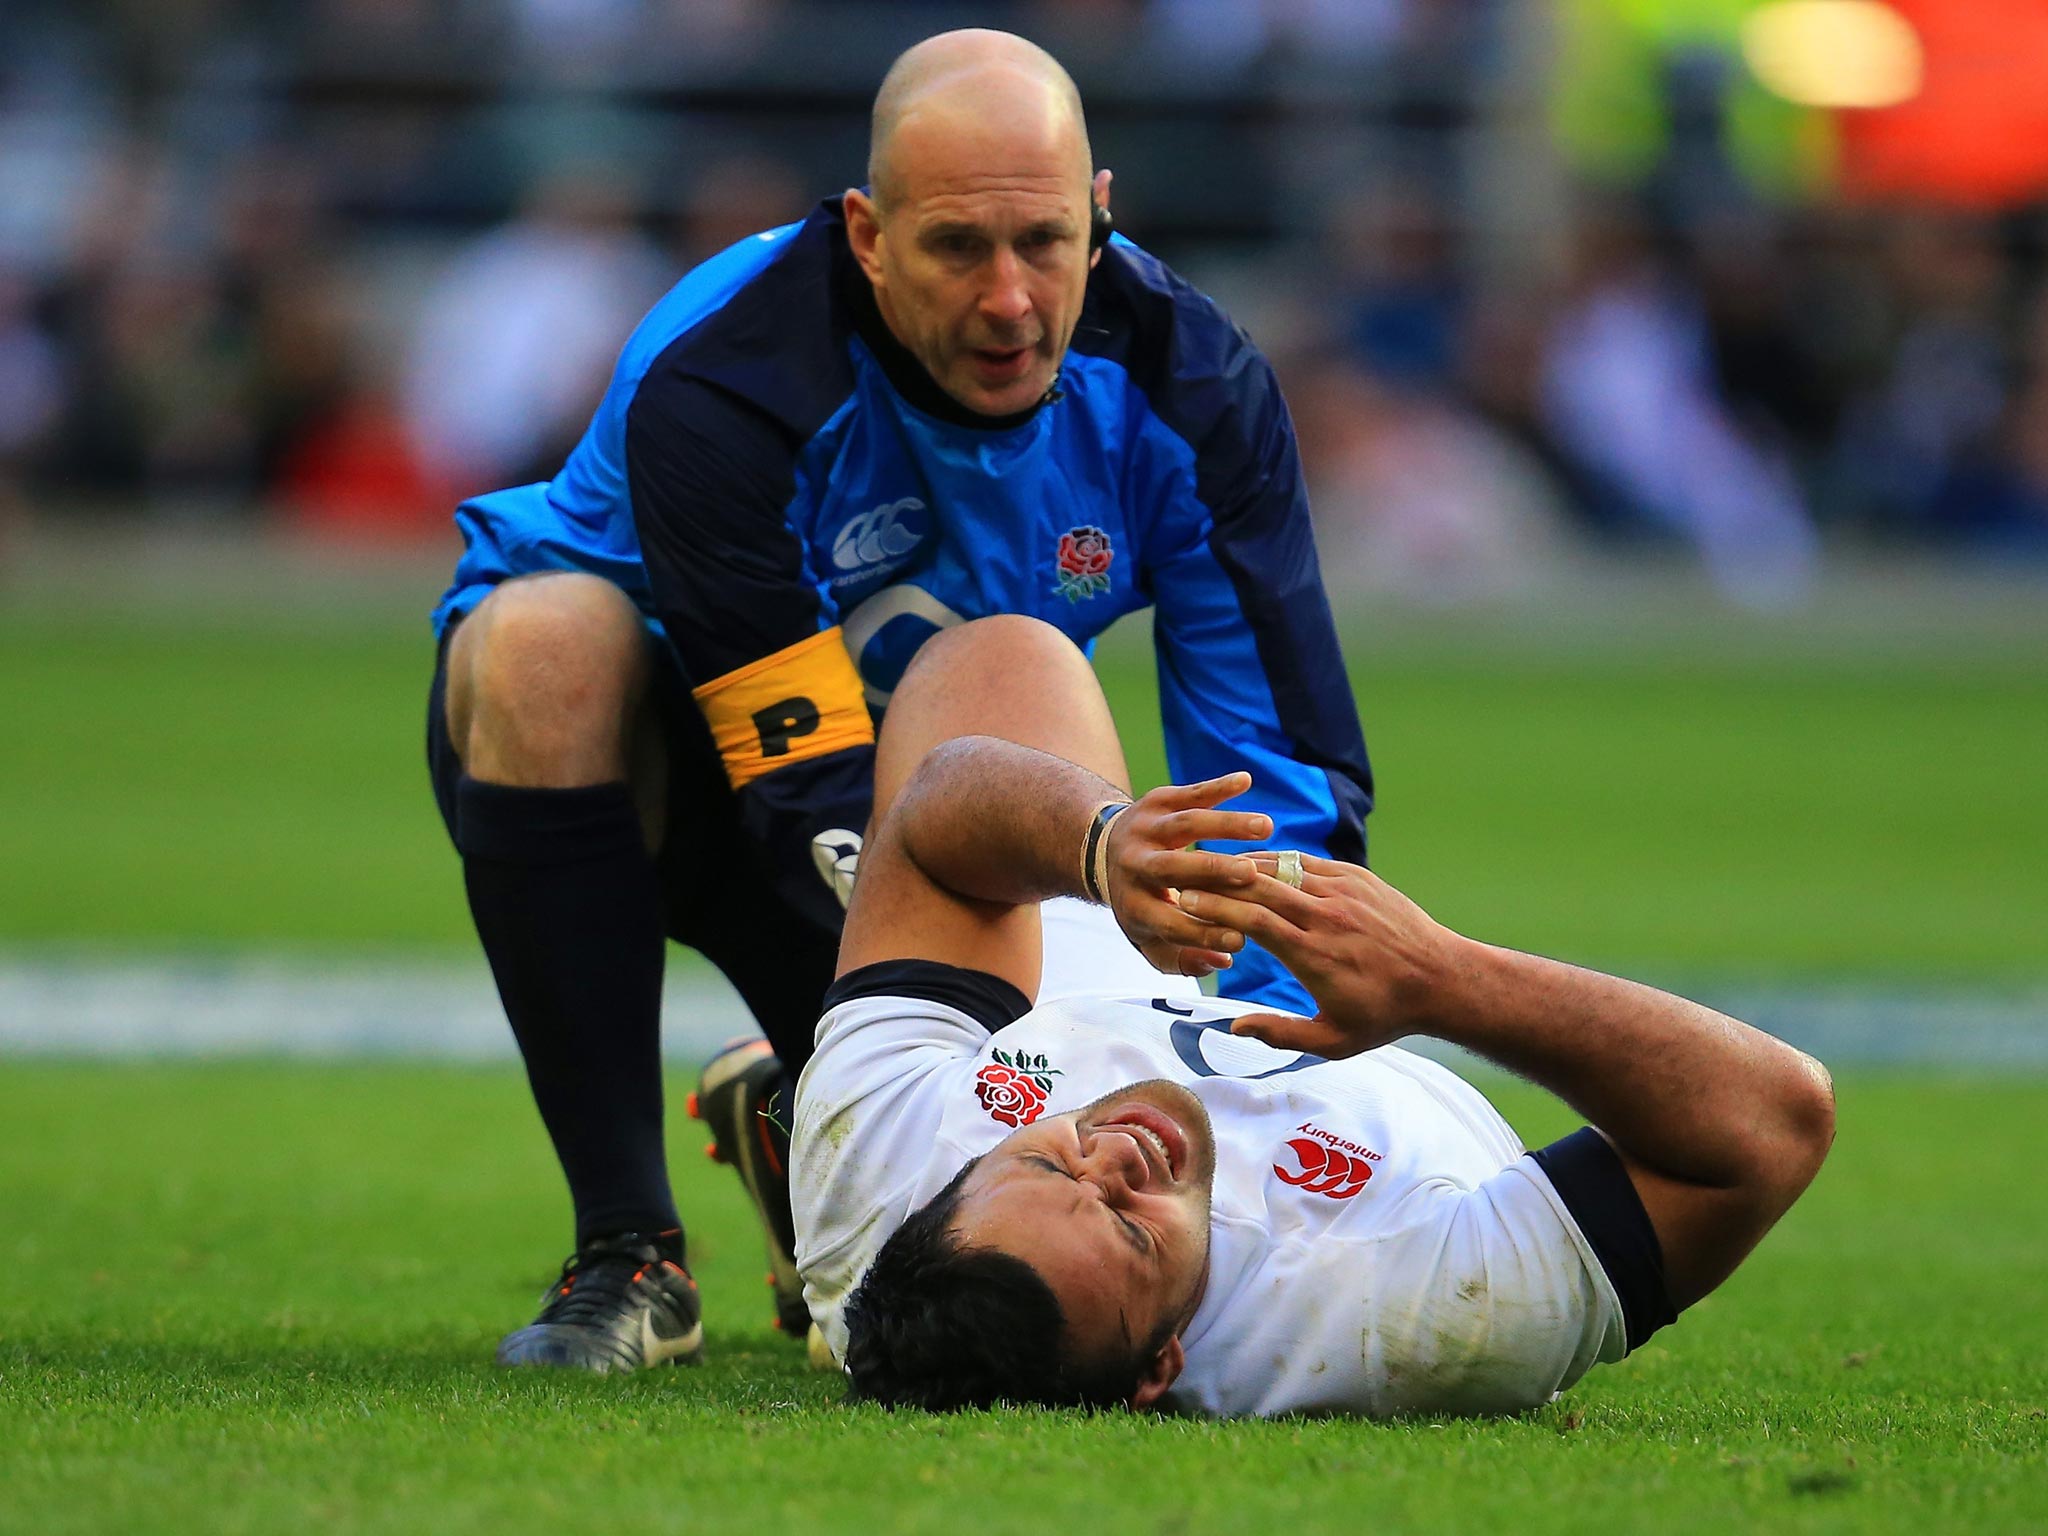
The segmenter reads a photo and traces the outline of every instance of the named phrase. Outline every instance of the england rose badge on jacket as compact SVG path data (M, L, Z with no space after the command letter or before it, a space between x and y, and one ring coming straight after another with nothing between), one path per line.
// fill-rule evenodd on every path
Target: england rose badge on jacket
M1058 593L1072 604L1108 592L1113 582L1108 573L1115 555L1112 542L1106 530L1094 525L1079 525L1060 535L1057 554L1056 580Z

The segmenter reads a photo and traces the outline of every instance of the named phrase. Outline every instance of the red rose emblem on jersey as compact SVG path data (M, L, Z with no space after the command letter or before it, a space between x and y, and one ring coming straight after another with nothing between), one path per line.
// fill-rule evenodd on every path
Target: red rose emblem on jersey
M983 1107L995 1121L1014 1127L1030 1124L1041 1112L1048 1096L1045 1090L1029 1077L999 1063L982 1067L977 1076L977 1095Z
M1081 525L1060 536L1057 560L1057 581L1059 593L1073 603L1108 591L1112 580L1107 574L1114 560L1113 545L1106 531L1095 525Z
M1042 1113L1051 1091L1050 1077L1059 1075L1058 1069L1050 1068L1046 1056L1012 1055L998 1048L994 1053L995 1061L980 1068L976 1075L976 1094L983 1108L998 1123L1020 1128L1031 1123Z

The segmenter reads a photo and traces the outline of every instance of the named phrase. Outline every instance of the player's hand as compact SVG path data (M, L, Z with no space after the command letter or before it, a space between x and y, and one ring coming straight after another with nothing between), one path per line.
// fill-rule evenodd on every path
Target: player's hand
M1243 947L1244 934L1227 924L1193 918L1182 906L1187 891L1240 892L1250 889L1259 877L1251 856L1205 852L1189 845L1205 840L1259 842L1272 835L1272 820L1263 814L1220 810L1219 805L1251 788L1250 774L1238 772L1198 784L1155 788L1116 816L1108 825L1106 898L1123 932L1154 967L1166 973L1200 977L1231 966L1231 955Z
M1279 1047L1339 1059L1386 1044L1426 1027L1432 995L1455 961L1458 936L1432 920L1420 907L1364 867L1304 855L1300 890L1274 878L1278 854L1263 851L1249 856L1260 872L1255 882L1232 891L1188 890L1179 902L1186 915L1240 932L1264 945L1307 987L1319 1010L1312 1021L1279 1014L1248 1014L1233 1020L1232 1031Z

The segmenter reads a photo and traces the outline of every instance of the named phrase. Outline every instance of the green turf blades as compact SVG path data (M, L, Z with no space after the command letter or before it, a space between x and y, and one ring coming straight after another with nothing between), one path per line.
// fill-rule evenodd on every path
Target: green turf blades
M2048 1194L2028 1178L2045 1085L1845 1076L1840 1146L1812 1193L1728 1288L1622 1366L1600 1370L1542 1414L1507 1422L1205 1424L1033 1413L937 1419L839 1407L837 1383L805 1371L800 1351L764 1327L757 1235L736 1183L680 1140L675 1172L707 1309L705 1368L606 1381L492 1370L489 1350L552 1270L567 1212L517 1070L238 1064L96 1067L0 1064L0 1259L0 1531L491 1531L597 1524L699 1532L1042 1532L1062 1526L1238 1535L1247 1528L1408 1531L2030 1531L2048 1519L2048 1318L2032 1299L2048 1260ZM1566 1112L1522 1086L1488 1084L1530 1141L1570 1128Z
M1543 648L1352 634L1346 641L1382 791L1371 829L1375 865L1447 922L1500 942L1655 976L2025 982L2041 977L2048 920L2048 797L2039 794L2039 765L2048 755L2048 647L2021 644L1930 656L1801 642L1709 659L1695 649ZM441 949L473 952L456 862L431 804L420 744L430 648L423 628L262 625L0 615L0 697L10 726L0 757L0 805L34 810L0 818L0 944ZM1099 656L1140 783L1164 773L1145 637L1118 632Z

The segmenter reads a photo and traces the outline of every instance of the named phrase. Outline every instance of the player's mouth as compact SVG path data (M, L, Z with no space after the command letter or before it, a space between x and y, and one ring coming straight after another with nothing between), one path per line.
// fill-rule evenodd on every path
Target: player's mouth
M1155 1176L1161 1176L1169 1183L1179 1182L1188 1167L1190 1147L1188 1134L1174 1117L1154 1105L1134 1101L1116 1105L1105 1117L1095 1120L1094 1131L1122 1131L1137 1144Z

